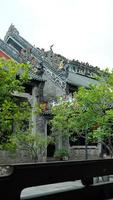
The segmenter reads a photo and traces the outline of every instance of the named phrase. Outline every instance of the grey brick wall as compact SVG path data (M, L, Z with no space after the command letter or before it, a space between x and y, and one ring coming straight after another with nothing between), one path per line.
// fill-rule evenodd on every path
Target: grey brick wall
M68 159L75 160L84 160L85 158L85 146L72 146L74 147L70 147L70 158ZM88 146L88 159L99 159L99 150L98 146Z

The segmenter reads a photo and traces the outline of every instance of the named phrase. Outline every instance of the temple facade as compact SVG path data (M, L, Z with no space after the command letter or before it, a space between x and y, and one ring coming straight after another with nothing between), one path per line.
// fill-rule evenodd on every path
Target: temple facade
M58 96L62 96L63 98L68 99L72 98L74 92L77 91L80 86L89 87L89 84L97 84L97 80L94 77L100 73L100 69L98 67L94 67L88 63L79 62L78 60L70 60L66 58L59 54L55 54L52 49L52 44L49 51L45 51L44 49L40 49L36 47L31 44L19 34L19 31L15 27L15 26L11 24L3 40L0 39L0 57L4 57L6 59L12 59L19 63L29 63L33 66L30 71L31 81L27 87L25 93L20 95L26 99L32 104L32 108L36 102L45 104L45 109L43 114L39 116L32 114L33 127L32 130L34 132L39 132L46 137L50 134L50 128L48 122L50 117L50 113L49 106L56 102ZM68 141L63 143L61 140L57 140L55 147L49 145L45 154L45 160L48 156L52 157L54 153L50 153L56 149L60 148L64 145L67 148L71 148ZM15 93L16 96L21 94ZM95 152L96 147L93 147ZM74 153L74 147L72 147L73 151ZM80 150L78 147L76 151ZM83 152L83 147L82 150Z

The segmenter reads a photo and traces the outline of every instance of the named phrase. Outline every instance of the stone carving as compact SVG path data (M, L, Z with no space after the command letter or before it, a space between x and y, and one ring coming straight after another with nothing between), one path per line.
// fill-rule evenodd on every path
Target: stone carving
M35 47L31 45L19 35L19 33L15 27L12 23L5 37L5 39L6 43L9 36L10 36L14 37L15 41L17 38L18 42L24 47L25 46L28 48L22 48L20 52L18 53L18 57L15 59L22 63L27 63L32 65L31 75L36 76L40 75L40 77L41 77L43 73L46 69L50 69L48 70L52 72L50 73L49 73L51 80L57 85L62 88L62 87L65 88L66 82L62 76L59 76L59 71L57 71L58 67L57 66L59 65L59 61L61 61L60 56L56 54L54 54L52 49L53 45L50 46L50 49L47 54L48 56L46 57L45 55L46 53L44 49L42 50L38 49L40 48L35 48ZM54 59L58 60L57 59L59 56L59 60L57 64L54 61ZM53 59L53 55L55 55L54 57ZM14 32L14 36L13 34Z
M21 58L22 62L28 62L29 61L30 63L31 59L32 61L34 57L30 55L32 54L31 53L32 49L28 48L29 49L21 49L20 53L19 51L19 55Z
M14 34L19 35L19 31L17 30L13 24L11 24L4 38L5 42L7 40L8 36Z
M44 49L40 50L40 49L35 47L31 45L25 40L20 36L18 31L12 23L6 35L6 43L9 36L14 37L15 41L17 40L25 49L23 48L17 58L17 57L15 54L16 60L17 60L21 62L28 63L32 65L32 70L31 72L33 76L35 76L42 75L44 71L47 71L50 77L53 82L64 90L65 90L66 84L66 79L68 76L69 72L77 73L81 75L88 76L86 77L94 78L94 76L97 72L99 68L91 66L89 63L80 62L77 60L70 60L59 54L55 54L53 51L53 43L50 47L49 51L45 51Z
M56 85L57 85L65 91L66 85L66 81L65 81L59 78L61 77L57 75L48 69L46 67L45 70L50 76L51 77L51 81L52 79Z
M60 77L60 78L64 79L68 76L68 72L71 71L71 72L86 76L92 78L94 78L95 75L99 73L98 72L100 69L98 67L94 67L87 62L85 63L86 62L81 62L77 60L69 60L59 54L55 54L52 49L53 45L51 45L50 50L51 51L44 51L43 49L43 55L50 60L53 65L56 69L57 70ZM67 73L62 73L62 71L63 70ZM50 55L51 53L51 57ZM67 67L68 65L68 69Z
M53 52L52 47L53 49L54 44L53 43L50 47L50 51Z
M32 67L31 71L36 74L38 75L42 75L44 71L43 64L42 62L39 62L37 58L32 55L32 48L27 48L29 49L21 49L20 53L19 54L19 55L21 59L22 64L23 63L27 63L32 65Z
M73 60L69 62L69 71L82 75L87 77L94 78L96 77L94 76L99 74L97 73L101 70L97 67L94 67L87 62L88 63L80 62L77 60Z

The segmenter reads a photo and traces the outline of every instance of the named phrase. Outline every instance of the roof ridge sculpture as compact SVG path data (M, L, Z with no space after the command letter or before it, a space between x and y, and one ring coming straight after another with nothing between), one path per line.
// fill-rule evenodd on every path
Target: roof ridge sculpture
M16 27L12 24L11 24L7 32L6 33L5 38L4 36L4 41L8 40L7 39L7 36L11 34L14 34L19 35L19 32Z

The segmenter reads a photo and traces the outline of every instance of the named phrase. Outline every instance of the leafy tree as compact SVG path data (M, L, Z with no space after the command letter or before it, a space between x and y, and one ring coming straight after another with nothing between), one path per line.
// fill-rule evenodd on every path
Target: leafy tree
M47 146L51 141L49 137L47 138L43 137L41 134L37 133L32 134L31 130L33 126L31 122L29 127L29 121L31 117L31 106L26 99L23 99L15 96L15 91L20 92L25 92L25 85L29 83L30 79L30 66L26 64L19 64L11 60L8 60L0 59L0 149L3 149L8 150L14 153L17 149L22 150L23 150L29 153L33 160L37 161L39 153L43 154ZM41 113L43 109L42 105L36 104L34 110L34 112L41 114Z
M19 150L23 150L23 151L28 153L31 159L35 162L36 162L40 159L39 158L40 153L42 158L43 158L45 153L45 149L46 149L48 144L51 142L51 139L48 135L47 139L46 137L41 135L40 133L32 134L31 131L27 131L25 132L19 132L16 134L11 135L8 140L7 143L3 144L2 147L6 150L10 151L11 153L15 154L15 153L17 149Z
M112 111L110 106L112 106L113 102L113 71L111 74L107 71L105 71L103 76L99 79L98 84L94 85L89 85L88 89L83 87L79 88L78 93L75 93L73 97L73 101L71 102L60 101L52 110L53 115L53 119L51 121L53 127L54 133L55 134L61 132L65 135L65 134L69 136L74 133L76 133L76 135L85 135L86 142L90 141L94 141L101 140L101 142L105 144L104 140L105 140L106 137L108 141L107 147L110 151L110 155L111 154L112 145L113 123L113 111Z
M18 126L20 126L25 119L28 119L28 108L28 104L27 102L19 101L17 97L14 96L14 91L23 92L24 92L24 84L26 84L30 79L29 75L29 71L30 67L28 65L24 64L19 64L15 62L12 60L8 60L0 59L0 143L6 142L7 140L8 135L12 134L14 127L14 125L15 123L16 129L16 131L19 127L17 127L17 123L18 121ZM21 120L21 124L20 122Z

